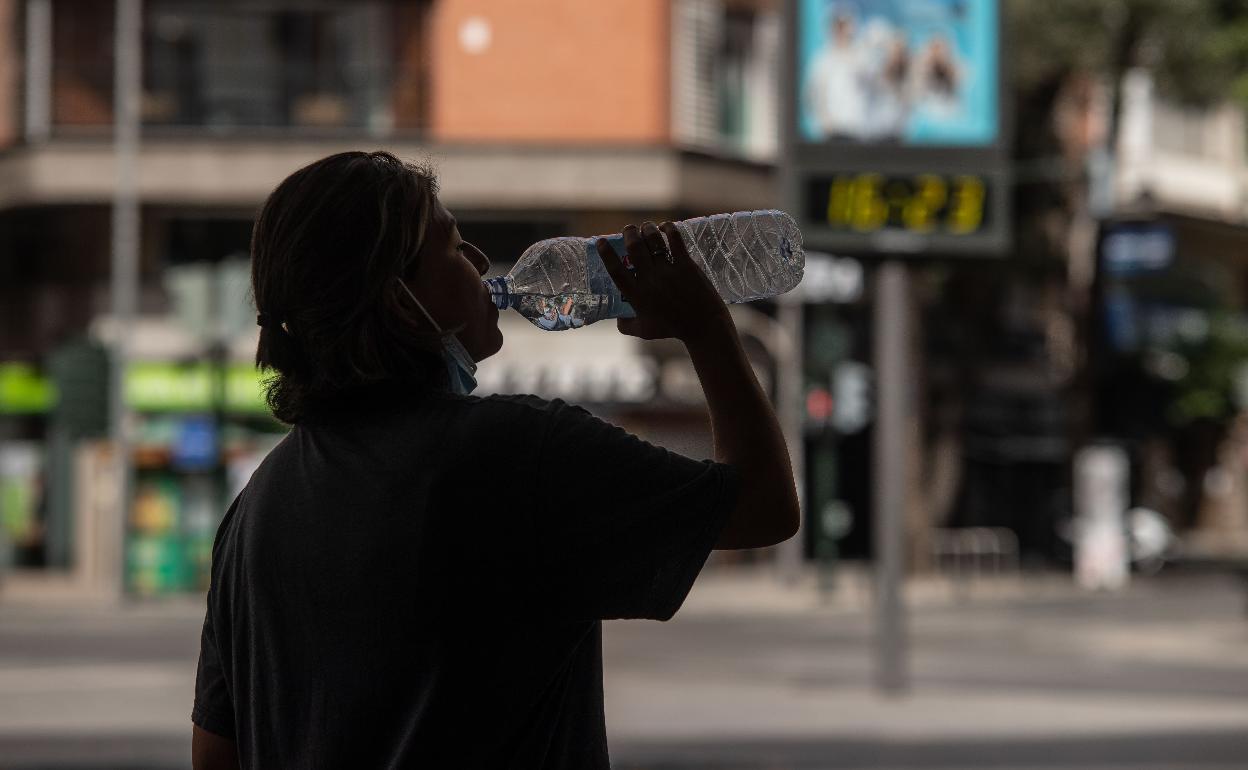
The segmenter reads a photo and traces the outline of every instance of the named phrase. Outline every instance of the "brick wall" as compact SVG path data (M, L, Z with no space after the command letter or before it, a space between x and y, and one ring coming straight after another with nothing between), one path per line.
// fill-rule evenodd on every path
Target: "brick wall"
M669 0L527 0L523 2L499 2L495 0L442 0L434 5L430 37L432 62L429 127L435 140L549 143L562 142L652 144L669 141ZM470 51L475 41L481 50Z

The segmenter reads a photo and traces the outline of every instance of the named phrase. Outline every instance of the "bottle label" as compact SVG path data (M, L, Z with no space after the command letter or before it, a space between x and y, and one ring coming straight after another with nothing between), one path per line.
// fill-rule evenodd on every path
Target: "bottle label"
M627 318L634 317L635 313L630 305L624 300L620 291L607 271L597 251L596 242L598 238L591 238L586 240L586 271L587 283L590 293L602 299L598 318ZM620 258L627 269L636 270L628 260L623 236L619 234L603 236Z

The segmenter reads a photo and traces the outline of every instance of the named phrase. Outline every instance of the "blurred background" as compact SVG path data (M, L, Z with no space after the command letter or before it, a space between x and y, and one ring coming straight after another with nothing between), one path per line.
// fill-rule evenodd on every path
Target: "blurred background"
M247 274L251 219L272 188L298 166L340 150L380 148L437 166L444 202L502 275L529 244L548 236L616 233L627 223L781 207L799 218L807 246L805 281L784 298L732 308L749 355L786 426L804 507L800 537L771 550L715 553L678 618L666 624L617 622L605 627L607 711L614 763L621 768L1248 768L1248 2L1236 0L360 0L0 0L0 767L188 767L189 711L212 539L228 504L284 430L265 408ZM626 339L607 323L551 334L507 313L504 351L481 365L479 393L530 392L577 402L653 442L696 457L711 455L709 426L697 379L679 344Z

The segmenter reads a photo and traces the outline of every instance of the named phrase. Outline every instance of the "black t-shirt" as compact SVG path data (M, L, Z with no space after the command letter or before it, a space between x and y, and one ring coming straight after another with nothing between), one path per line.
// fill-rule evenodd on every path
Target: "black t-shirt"
M691 460L645 442L573 405L526 396L476 398L444 394L412 396L389 386L355 394L360 402L295 427L268 456L230 508L216 536L192 720L205 730L235 739L244 768L609 767L602 690L601 620L619 618L669 619L680 607L734 505L737 481L730 466Z

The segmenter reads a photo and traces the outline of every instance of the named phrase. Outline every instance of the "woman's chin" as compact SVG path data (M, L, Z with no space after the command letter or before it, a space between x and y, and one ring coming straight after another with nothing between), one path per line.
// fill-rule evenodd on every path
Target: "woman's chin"
M500 328L495 326L492 331L481 352L481 355L474 359L478 362L483 361L499 352L503 346L504 336Z

